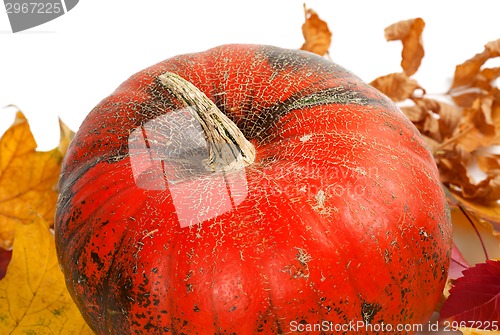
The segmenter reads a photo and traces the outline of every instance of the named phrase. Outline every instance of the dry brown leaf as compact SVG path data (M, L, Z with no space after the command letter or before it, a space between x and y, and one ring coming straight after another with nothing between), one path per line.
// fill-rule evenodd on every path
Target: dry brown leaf
M463 118L465 122L473 123L478 130L485 134L495 135L495 124L493 118L492 112L493 104L493 100L490 96L486 96L475 100L471 108L464 109ZM468 111L472 112L469 119Z
M482 70L481 70L480 74L484 79L486 81L490 82L500 77L500 67L496 67L492 68L485 68Z
M435 114L427 113L427 115L424 121L422 126L422 130L423 134L439 142L443 141L442 140L440 129L439 120L433 115Z
M500 205L494 202L487 205L470 202L462 197L458 194L449 192L446 188L444 188L449 200L450 210L453 226L456 231L458 239L454 239L455 244L452 252L452 257L454 265L453 274L456 280L456 275L461 273L460 269L465 270L468 266L483 262L490 257L494 258L500 256ZM457 257L457 250L459 255Z
M468 152L456 150L444 151L437 155L435 155L438 165L442 182L454 193L459 200L463 200L469 203L476 203L482 206L491 206L491 203L495 203L500 197L500 163L498 155L488 154L481 155L477 153L472 154ZM486 175L484 179L477 181L470 177L468 168L473 160Z
M47 152L36 151L37 146L25 116L20 112L18 112L14 123L5 133L0 140L0 247L9 248L12 244L16 222L27 223L32 222L35 212L40 214L47 222L52 223L56 205L57 195L55 188L58 179L63 156L57 148Z
M412 121L422 135L438 143L442 142L439 124L439 119L434 115L436 115L423 106L417 104L413 106L405 106L400 108L406 116Z
M479 74L481 67L488 59L500 56L500 39L488 42L482 52L475 55L471 58L467 60L463 63L456 66L454 78L451 88L455 88L461 86L468 86L474 81L475 77Z
M471 160L471 154L462 150L442 150L438 149L434 154L439 170L440 176L442 183L450 187L450 189L460 193L462 185L473 185L473 180L469 177L468 167Z
M457 106L466 107L471 107L475 100L476 100L482 95L485 93L477 88L471 88L473 89L455 90L451 92L450 91L450 95Z
M461 109L446 103L432 99L412 97L411 98L415 105L401 107L401 109L406 116L410 119L421 133L422 135L427 136L435 142L430 146L437 149L443 141L445 139L451 136L458 124L461 116Z
M500 104L487 95L483 97L476 99L471 107L463 109L463 113L459 123L453 134L452 138L447 141L446 145L452 144L469 152L473 152L479 149L489 147L500 144Z
M425 92L422 87L418 84L416 80L409 78L406 73L394 73L387 75L376 78L373 82L369 83L394 101L399 102L403 101L413 96L416 90L421 90L424 94Z
M495 69L486 68L482 70L478 73L473 81L467 86L463 86L456 88L452 89L449 93L456 105L463 107L471 107L477 99L480 99L481 97L488 96L496 99L500 98L499 92L497 88L491 85L492 82L498 74L495 73Z
M446 139L452 136L452 135L459 123L462 116L462 111L459 107L444 102L433 100L436 105L435 109L433 109L439 116L440 131L443 139Z
M386 41L401 40L403 45L401 66L405 73L409 76L413 75L418 69L425 54L422 39L422 33L425 26L424 20L420 18L413 19L398 22L387 27L384 30Z
M438 150L439 146L439 142L427 136L423 135L422 136L428 147L430 151L434 153L435 152Z
M306 6L304 3L305 22L302 26L302 30L305 41L300 49L303 50L312 52L321 56L327 54L331 44L331 40L332 34L330 31L326 22L320 19L318 15L314 10L306 8Z
M487 43L483 51L475 55L463 63L456 66L454 77L449 93L452 97L455 103L460 106L467 107L471 106L476 99L484 95L490 95L499 98L498 88L492 86L492 82L500 76L500 70L497 68L482 68L486 61L492 58L500 56L500 39Z
M459 194L463 199L467 199L468 202L477 204L478 205L490 206L491 203L496 203L500 198L500 170L489 170L487 176L478 182L474 181L468 174L468 166L459 160L443 159L437 159L440 174L442 183L449 187L455 194Z
M467 210L470 215L479 223L491 231L492 234L500 238L500 205L498 202L480 203L476 201L468 199L464 197L460 194L456 192L452 192L452 197L453 195L455 201L460 204L463 208Z
M419 18L411 20L401 21L385 28L386 40L401 40L403 44L403 55L402 66L405 72L382 76L370 83L397 103L410 99L415 105L400 107L403 112L417 128L433 153L438 166L443 184L466 198L471 202L484 205L490 202L500 200L500 157L491 157L483 159L481 164L487 177L478 183L469 176L469 164L482 154L479 153L493 146L500 145L500 90L494 86L494 80L500 76L500 68L481 68L489 58L500 56L500 39L486 44L484 51L457 66L452 87L448 93L455 105L427 98L425 90L410 77L418 68L424 54L421 37L425 22ZM421 97L415 94L416 90L422 90Z
M490 153L492 148L500 145L500 92L496 81L500 76L500 67L484 67L485 62L491 58L500 56L500 39L486 44L483 51L456 67L454 79L446 98L451 98L454 104L447 103L427 98L424 89L411 82L409 78L418 68L424 53L421 41L421 34L425 23L420 19L399 22L386 28L385 33L387 40L401 40L403 44L402 60L401 65L406 76L392 74L378 78L370 83L397 103L405 100L405 105L399 107L420 132L434 156L444 188L450 190L447 194L450 204L454 227L459 227L460 223L454 215L458 207L475 229L474 221L490 230L495 242L500 241L500 156ZM470 168L475 162L486 176L477 181L471 173ZM463 327L464 334L483 334L482 331ZM476 229L481 246L487 256L485 245ZM415 91L422 88L423 96L416 96ZM413 105L407 106L407 99L413 101Z
M500 199L500 170L496 166L499 162L493 163L491 156L488 162L485 158L480 163L477 157L481 157L477 153L473 154L461 150L462 155L457 154L456 150L438 152L435 156L438 166L442 183L451 189L455 195L459 195L460 199L467 199L467 202L476 203L481 205L488 206L492 203ZM471 178L469 171L470 164L474 159L481 165L481 169L485 169L486 177L478 182ZM492 167L494 168L487 168L487 166Z
M489 52L485 50L481 53L477 54L463 63L456 66L455 73L453 81L451 88L453 89L459 87L466 86L470 86L480 71L481 67L490 57Z
M492 41L488 42L485 46L485 50L486 50L490 53L490 57L496 57L500 56L500 39L499 39Z
M466 185L462 185L462 195L466 198L474 199L474 201L479 203L486 204L497 201L500 197L500 175L497 170L497 173L492 173L485 179L478 183Z
M478 166L483 172L488 173L491 171L500 170L500 155L499 155L487 153L483 155L479 155L475 156Z
M421 128L419 126L425 119L427 115L427 110L417 105L412 105L410 106L404 106L400 107L400 108L408 119L412 122L419 128Z

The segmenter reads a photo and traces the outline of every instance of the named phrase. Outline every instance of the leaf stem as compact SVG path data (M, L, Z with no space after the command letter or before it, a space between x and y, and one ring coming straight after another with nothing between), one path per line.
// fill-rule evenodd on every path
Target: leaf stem
M481 237L480 233L477 228L473 221L473 220L467 212L459 202L458 207L460 210L465 216L472 226L476 233L480 241L483 251L485 255L486 260L488 260L490 259L485 245L482 238Z

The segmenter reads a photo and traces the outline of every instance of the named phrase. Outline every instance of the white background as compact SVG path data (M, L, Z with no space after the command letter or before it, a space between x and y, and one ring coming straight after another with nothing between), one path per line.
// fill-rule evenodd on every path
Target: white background
M40 149L47 150L57 145L58 135L57 117L61 117L73 130L77 129L89 111L132 74L160 61L178 54L200 51L225 43L245 43L268 44L289 48L299 48L303 42L301 27L304 20L302 0L203 1L181 0L143 0L139 1L111 0L82 0L70 12L50 22L13 35L4 8L0 3L0 109L0 134L10 125L14 117L14 110L1 107L11 104L17 105L28 117ZM401 42L385 42L383 28L395 22L420 16L427 22L423 37L426 54L421 67L415 77L430 93L442 93L447 90L455 65L483 50L484 43L500 38L500 1L493 0L457 1L388 1L330 1L310 0L306 4L317 11L322 19L326 20L333 34L333 42L330 50L332 59L360 76L364 81L370 81L381 75L399 71Z

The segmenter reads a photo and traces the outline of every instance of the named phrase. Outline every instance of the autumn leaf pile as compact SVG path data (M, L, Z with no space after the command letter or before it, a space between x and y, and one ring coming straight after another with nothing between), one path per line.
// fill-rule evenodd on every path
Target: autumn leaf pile
M37 146L27 121L22 113L18 112L14 122L0 140L0 279L0 313L0 334L93 334L85 323L65 286L65 281L57 260L54 238L50 228L53 224L57 195L56 187L64 154L73 134L64 124L60 123L61 135L60 145L51 151L43 152L36 151Z
M422 36L425 25L424 19L417 18L398 22L387 27L384 32L387 41L402 41L401 72L384 75L373 80L370 84L391 98L420 132L432 152L439 170L442 183L448 198L452 213L460 212L471 225L481 224L498 239L500 235L500 153L500 115L500 90L494 83L500 76L500 67L485 67L487 60L500 56L500 39L486 43L484 50L457 66L450 89L438 99L427 97L425 89L412 77L418 70L425 54ZM497 327L491 327L492 322L500 323L500 260L488 260L471 268L458 248L454 243L448 284L443 297L444 301L440 308L440 318L459 326L463 334L500 334ZM323 55L329 52L318 53L317 50L328 50L331 42L328 26L310 9L306 9L306 22L303 26L305 45L312 48L306 50ZM477 182L470 170L476 165L485 177ZM489 253L484 249L486 259Z
M425 89L412 76L417 72L425 54L422 36L425 25L424 19L418 18L395 23L385 29L385 38L389 41L400 41L402 45L401 71L378 77L370 83L392 99L419 130L433 153L452 211L460 213L473 225L484 225L496 238L500 238L500 155L495 150L500 144L500 90L493 82L500 77L500 67L485 67L486 60L500 56L500 39L487 43L482 51L456 67L451 87L440 99L427 97ZM14 122L0 139L0 334L92 334L67 292L62 273L58 267L53 235L51 230L57 198L57 182L63 157L73 134L64 124L60 123L61 139L59 147L47 152L39 152L27 121L22 113L18 112ZM460 250L454 244L448 286L440 310L442 320L467 321L500 321L500 261L492 260L471 267L463 257ZM332 36L327 23L321 20L316 12L304 6L305 22L302 28L305 41L301 48L328 58ZM471 328L466 323L460 330L465 334L500 334ZM485 177L479 180L470 174L471 167L477 167Z
M424 54L421 35L425 24L421 18L399 22L386 28L385 35L387 40L401 40L403 45L401 66L404 71L376 78L371 84L391 98L395 103L410 102L412 104L401 106L401 110L413 123L426 141L434 157L440 173L441 181L446 190L452 210L461 211L472 225L480 224L486 227L496 237L500 236L500 155L495 153L500 145L500 90L493 84L500 75L500 68L491 68L483 66L488 59L500 56L500 39L485 44L484 50L456 67L450 89L440 100L427 98L425 89L410 77L417 71ZM458 248L454 244L449 278L452 290L445 292L446 299L441 307L440 314L442 320L452 320L465 327L460 328L464 334L473 332L467 325L490 330L499 327L491 327L491 321L500 321L500 261L488 260L471 268L462 257ZM473 166L477 166L485 177L478 182L470 172ZM485 249L486 259L488 254Z

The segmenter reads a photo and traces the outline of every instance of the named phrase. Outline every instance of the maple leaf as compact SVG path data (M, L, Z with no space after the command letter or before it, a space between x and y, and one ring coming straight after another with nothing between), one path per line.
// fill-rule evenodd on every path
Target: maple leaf
M32 223L24 224L19 222L15 223L15 237L12 256L6 275L0 282L0 334L72 334L89 335L93 333L84 321L66 288L64 277L59 267L56 254L54 238L43 218L36 216Z
M450 291L450 295L447 300L443 303L440 316L442 320L448 320L461 321L466 323L472 320L476 321L477 327L496 321L500 320L500 311L497 307L500 303L500 261L487 260L486 263L477 264L476 266L463 271L463 277L458 278Z
M35 213L39 213L50 225L52 223L56 205L57 193L55 189L59 176L63 155L59 148L46 152L36 151L37 145L30 129L28 122L22 113L18 111L14 123L4 134L0 140L0 247L9 248L12 244L16 222L27 223L33 220Z
M300 49L303 50L312 52L321 56L324 56L328 51L330 47L332 34L330 31L326 22L320 19L318 15L314 10L306 8L306 6L304 3L305 22L302 26L302 30L305 42Z
M471 267L469 265L468 263L465 259L460 251L455 244L456 243L453 243L452 248L452 252L450 261L450 265L449 269L448 278L454 280L463 276L463 271Z

